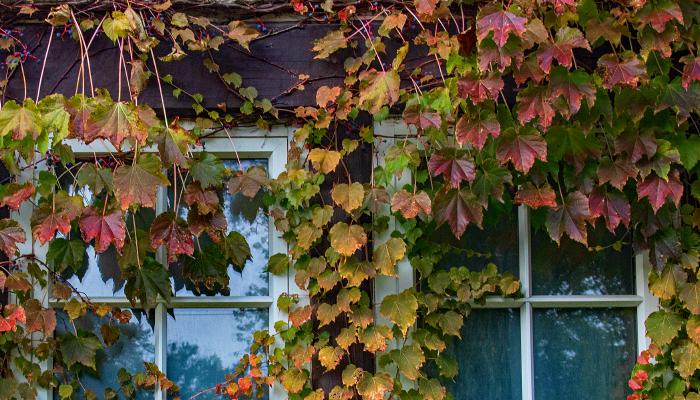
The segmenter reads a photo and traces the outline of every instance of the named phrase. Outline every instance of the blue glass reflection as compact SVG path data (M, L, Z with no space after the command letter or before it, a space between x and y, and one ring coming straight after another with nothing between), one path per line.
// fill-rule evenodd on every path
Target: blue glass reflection
M453 381L447 383L448 388L456 400L512 400L521 398L520 329L519 309L481 309L472 311L466 318L461 332L462 338L453 338L448 344L447 354L457 359L459 366L459 374Z
M534 314L534 328L535 400L583 399L610 400L624 399L628 391L626 384L635 359L636 351L635 309L535 309Z

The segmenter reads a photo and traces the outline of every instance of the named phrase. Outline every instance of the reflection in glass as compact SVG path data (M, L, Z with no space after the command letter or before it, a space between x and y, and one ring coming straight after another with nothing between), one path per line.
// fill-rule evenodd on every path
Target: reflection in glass
M261 192L253 200L240 194L232 195L224 188L222 191L223 195L223 212L227 222L227 233L235 230L245 237L250 247L252 258L245 265L242 272L235 271L231 265L228 270L229 280L229 291L223 294L234 296L245 296L268 295L268 275L265 269L269 254L269 220L265 212L261 209L262 201ZM182 277L182 267L179 263L171 266L171 270L174 277L174 288L177 296L189 296L198 294L189 282ZM229 169L236 171L241 169L246 170L252 166L259 166L267 168L267 159L242 159L239 164L238 160L225 160L224 165ZM179 211L180 217L187 219L187 206L183 203ZM201 239L201 245L204 246L205 242Z
M174 309L175 318L169 317L167 324L167 377L179 385L181 398L186 399L203 390L225 381L225 374L232 373L241 356L248 352L254 331L266 329L268 325L268 309L225 309ZM216 398L212 392L196 398L203 400Z
M453 338L448 344L447 354L457 359L459 366L459 373L452 382L447 382L448 389L456 400L509 400L521 398L520 332L519 309L486 309L473 311L466 318L461 333L462 338Z
M478 228L475 224L469 224L460 240L456 240L447 224L440 227L430 239L434 242L454 246L455 250L443 258L440 264L446 267L466 266L473 271L482 270L488 263L494 263L498 268L499 273L509 272L518 277L518 227L517 210L513 209L511 213L505 212L500 213L494 221L484 221L483 230Z
M582 399L611 400L623 399L628 393L626 383L634 363L636 351L635 309L535 309L533 319L535 379L535 400Z
M557 245L543 229L532 233L532 257L533 295L607 295L634 294L634 267L632 251L629 245L624 245L621 251L614 250L610 245L616 241L622 239L621 235L614 237L600 223L597 228L589 231L588 242L591 247L598 245L607 246L605 250L599 251L590 251L584 246L565 237L561 238L561 246ZM629 236L623 239L627 242L631 241Z
M80 382L86 388L95 392L98 398L103 398L105 388L111 388L118 391L120 387L117 376L118 371L123 368L131 374L144 370L144 362L154 362L154 337L153 328L149 324L145 315L135 315L128 324L117 324L120 331L119 339L114 343L97 351L96 358L96 372L86 369L80 376ZM101 338L100 329L102 324L108 322L108 318L100 318L91 312L74 321L77 331L91 332ZM57 323L56 336L69 332L73 333L73 328L65 312L61 311L57 313ZM136 398L143 399L153 398L153 391L140 390ZM58 398L57 390L54 398Z

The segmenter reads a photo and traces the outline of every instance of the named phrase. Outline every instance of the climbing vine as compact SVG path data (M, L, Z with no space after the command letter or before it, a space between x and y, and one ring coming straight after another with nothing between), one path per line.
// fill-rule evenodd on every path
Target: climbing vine
M135 397L138 392L159 387L177 397L178 388L153 364L145 362L145 372L119 370L119 386L96 394L82 387L80 373L94 369L97 351L118 341L120 325L131 320L132 311L94 302L68 282L86 263L88 245L97 253L116 251L124 292L134 308L150 312L159 302L167 306L173 294L171 265L179 262L190 285L202 294L226 291L229 268L242 269L252 253L244 235L226 230L221 193L264 199L263 208L288 244L288 252L272 255L266 268L270 274L289 274L305 296L286 292L276 302L288 319L275 323L275 332L257 331L238 367L208 391L235 399L262 396L271 385L281 384L292 399L411 399L442 400L448 396L444 383L457 375L457 362L445 353L447 338L458 336L472 306L492 295L517 297L521 291L517 278L492 264L477 269L478 253L435 238L446 225L458 240L471 225L479 227L512 214L515 204L537 210L542 226L557 243L565 236L592 251L631 245L637 253L647 251L654 268L649 277L650 289L661 302L645 323L652 345L640 355L629 380L630 399L700 399L697 369L700 365L700 235L698 165L700 153L697 119L700 102L699 3L673 0L581 0L443 1L434 0L321 3L298 1L259 8L260 18L220 23L177 7L177 1L111 1L95 6L69 2L47 9L29 2L7 6L17 15L44 20L50 35L44 54L34 54L18 26L1 26L0 49L6 57L0 122L0 157L10 176L0 186L0 205L32 221L28 227L11 217L0 220L0 289L12 296L0 315L0 398L34 398L40 388L54 390L60 398ZM266 27L263 16L282 11L297 13L299 24L327 24L326 34L309 44L319 62L343 63L345 76L316 90L315 103L290 109L263 97L234 70L225 70L216 56L225 45L254 56L254 42L280 33ZM218 156L206 151L206 137L227 137L235 154L234 127L254 124L262 131L279 124L294 125L285 172L271 177L261 166L227 168ZM237 102L214 107L158 67L196 56ZM52 72L51 41L73 41L80 55L74 93L42 95L43 78ZM397 277L399 263L409 263L417 278L414 286L378 299L372 287L377 279ZM119 61L112 71L96 71L90 60L92 42L104 36L114 45ZM343 382L327 390L312 386L312 364L321 375L339 373ZM391 138L373 131L373 123L400 118L406 127ZM371 177L358 176L348 161L369 148ZM192 111L181 115L170 115L163 93L191 102ZM616 242L589 244L587 232L598 224L617 236ZM111 150L87 157L73 153L71 144L103 143ZM119 89L110 93L92 82L95 73L116 75ZM376 356L378 369L355 366L352 353L358 350ZM85 332L76 322L91 313L101 319L100 332ZM280 95L303 91L316 78L299 70L298 83ZM42 62L38 83L26 82L25 65ZM157 87L161 102L147 103L140 98L146 87ZM171 190L171 203L163 210L158 204L158 186ZM24 95L11 99L6 89L19 79ZM444 260L457 252L464 264L450 267ZM48 302L49 296L62 304L60 313ZM89 205L79 193L91 193ZM57 331L57 320L69 327Z

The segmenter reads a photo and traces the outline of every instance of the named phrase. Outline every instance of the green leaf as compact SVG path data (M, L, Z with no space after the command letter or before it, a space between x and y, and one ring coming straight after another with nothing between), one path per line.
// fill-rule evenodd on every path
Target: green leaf
M126 270L124 274L127 280L124 291L132 305L135 307L137 298L141 303L141 307L147 309L153 308L159 296L169 304L172 290L168 272L162 264L158 263L155 259L148 257L143 262L142 267L131 267Z
M270 257L267 266L266 271L271 273L274 275L281 275L286 274L289 266L289 257L285 254L279 253Z
M42 130L42 122L41 117L35 104L31 99L27 99L24 105L20 106L13 99L5 102L0 110L0 137L5 136L12 133L12 138L16 140L22 140L28 135L35 139L38 137Z
M72 396L73 392L73 386L69 384L63 384L59 386L59 390L58 392L61 399L68 399Z
M686 340L677 348L673 349L672 354L673 360L676 364L675 368L682 377L687 379L693 375L700 365L700 347L691 341Z
M293 368L288 370L283 373L280 379L282 384L286 390L290 393L298 393L304 388L305 384L308 379L308 371L301 369Z
M209 244L201 250L196 250L193 256L186 259L183 271L183 276L198 288L202 287L211 290L217 289L216 284L223 288L227 288L229 283L226 259L221 250L216 244Z
M380 274L388 276L397 276L396 263L405 257L406 250L406 245L402 238L390 238L387 242L377 247L374 252L373 261L376 269Z
M389 354L390 357L396 364L400 373L410 380L415 381L421 376L421 368L425 362L425 357L421 348L417 344L414 343L406 345L400 348L392 350Z
M663 310L660 310L650 314L645 323L647 335L655 343L660 346L670 343L677 335L683 323L683 319L679 314Z
M386 393L393 389L394 385L394 381L390 375L384 372L379 372L373 375L368 372L365 372L360 380L357 384L357 390L364 400L383 400Z
M107 168L99 168L94 164L90 163L86 163L81 166L76 177L77 182L79 186L88 186L94 194L99 194L103 189L107 189L109 191L113 191L114 187L113 180L113 175L111 170Z
M241 86L242 82L242 78L239 74L234 72L230 72L230 73L223 74L222 78L226 83L235 87L235 88L239 88Z
M683 301L686 308L696 315L700 314L700 282L693 283L688 283L684 285L680 292L679 297Z
M86 250L85 243L81 240L70 240L63 238L55 238L49 242L49 246L46 256L46 261L49 266L53 267L54 271L61 272L68 268L72 268L73 272L77 272L84 266L86 258L85 257Z
M118 39L127 37L128 33L130 32L131 28L130 22L128 18L123 12L119 11L113 11L111 17L112 18L106 18L103 23L102 27L106 35L115 43Z
M232 231L224 239L222 245L223 245L223 249L227 259L230 260L236 270L241 271L247 260L252 259L249 245L244 236L238 232Z
M446 390L440 383L437 379L420 379L419 384L419 393L423 396L423 400L443 400L446 394Z
M190 173L195 180L200 182L201 187L204 189L211 187L219 187L223 185L222 176L225 169L223 162L219 158L208 152L201 152L198 159L195 161L191 161Z
M386 317L397 325L405 336L410 326L415 323L417 317L418 303L413 290L407 289L399 294L386 296L381 303L380 310L381 314Z
M60 337L60 349L63 361L68 367L70 367L75 364L81 364L94 370L96 369L95 360L96 353L102 346L101 342L95 335L89 334L85 336L77 336L70 334Z

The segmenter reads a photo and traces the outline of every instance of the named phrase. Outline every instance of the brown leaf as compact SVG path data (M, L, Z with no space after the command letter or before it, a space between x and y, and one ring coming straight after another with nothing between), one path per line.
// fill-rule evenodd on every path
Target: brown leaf
M402 189L393 195L391 203L391 208L392 212L399 212L406 218L415 218L418 214L423 213L426 215L431 215L431 200L425 191L421 191L416 193L410 193L403 189Z
M180 218L178 218L174 212L166 212L157 216L151 225L149 234L150 238L151 247L156 249L163 244L166 248L169 262L174 262L180 254L192 256L194 251L194 244L193 239L186 222Z
M587 246L587 235L586 220L591 217L588 198L581 191L576 191L567 195L566 199L563 204L556 209L550 209L547 216L546 227L552 239L553 238L558 244L564 232L572 239Z
M252 166L246 172L238 171L236 175L229 180L228 185L228 189L231 194L242 193L245 197L254 198L261 189L269 187L269 181L266 170L259 166Z

